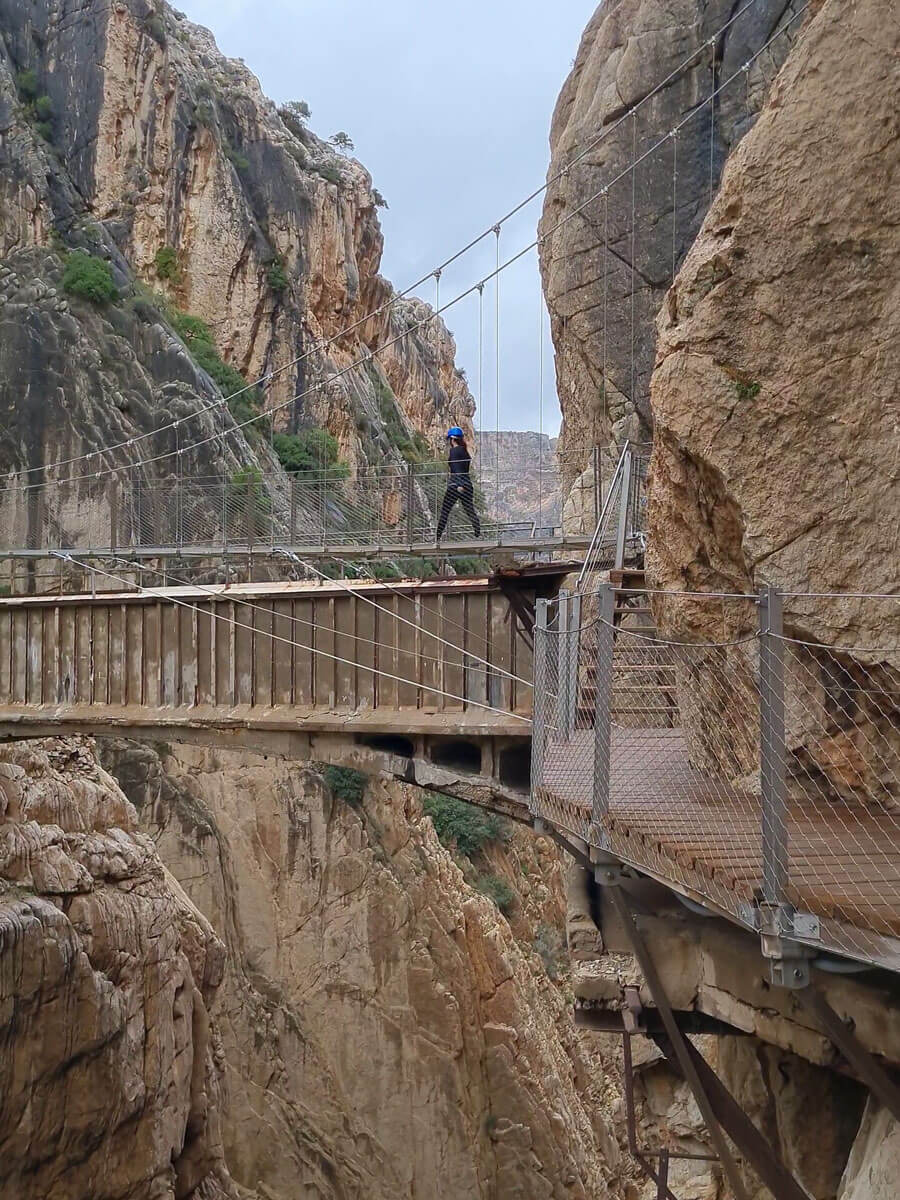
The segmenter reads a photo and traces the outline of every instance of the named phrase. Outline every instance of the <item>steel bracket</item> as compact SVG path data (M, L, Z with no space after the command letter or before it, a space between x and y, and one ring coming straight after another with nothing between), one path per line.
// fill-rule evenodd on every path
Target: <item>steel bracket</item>
M763 902L757 907L762 955L770 962L770 981L777 986L793 989L807 988L810 983L810 961L816 951L794 939L799 937L813 939L819 936L819 919L810 914L796 913L790 905Z
M605 853L595 851L592 855L595 882L601 887L618 887L626 880L634 877L632 872L619 860L613 856Z

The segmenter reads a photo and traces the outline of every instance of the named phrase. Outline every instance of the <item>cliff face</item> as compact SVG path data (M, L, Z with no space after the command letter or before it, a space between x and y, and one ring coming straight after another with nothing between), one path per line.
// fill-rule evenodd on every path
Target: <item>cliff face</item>
M606 479L625 440L648 441L654 424L648 394L654 355L653 320L674 272L696 235L730 151L751 124L794 35L786 34L751 66L740 85L727 88L717 100L711 120L708 104L677 136L677 164L669 141L643 161L634 176L622 173L738 69L797 9L783 0L762 0L733 22L712 48L706 44L732 15L733 5L681 0L661 8L648 0L613 0L598 7L585 32L572 71L559 97L551 128L550 180L541 225L541 265L555 348L558 386L564 421L561 442L567 452L564 489L587 467L590 446L601 446ZM694 53L694 61L620 125L622 115ZM600 134L606 134L585 157L573 161ZM593 198L606 185L609 196ZM580 461L572 452L585 448ZM673 165L678 169L673 193Z
M421 301L398 301L378 271L382 242L372 181L363 167L311 133L300 116L276 111L244 64L223 58L210 35L160 2L91 0L72 15L62 0L0 0L0 261L9 271L0 319L19 334L5 340L0 386L5 414L4 467L53 462L143 433L182 415L182 445L232 426L232 415L190 416L218 394L171 331L172 312L190 313L208 324L223 360L250 380L268 375L259 403L271 409L315 387L275 415L277 429L325 426L338 438L341 457L354 467L400 461L399 447L418 434L435 445L450 422L469 428L474 403L455 365L453 340L439 320L420 331L410 328L432 313ZM99 307L59 296L62 253L78 246L110 261L122 300ZM208 474L224 460L272 466L263 439L235 436L202 449L190 468ZM104 465L121 465L173 449L159 437L114 455ZM335 375L398 337L382 357ZM72 507L90 498L84 483L72 498ZM22 319L36 288L39 311ZM360 326L328 347L326 341L357 322ZM58 369L75 353L71 378ZM165 461L152 474L166 476L171 466Z
M556 439L533 432L501 431L497 432L483 431L478 434L479 466L487 485L493 490L493 480L499 477L500 485L497 500L499 520L534 522L540 525L559 525L562 503Z
M221 1044L209 1010L223 971L224 946L162 864L149 837L139 831L136 814L112 779L97 764L90 747L78 742L56 740L29 746L3 746L0 757L0 1195L21 1200L63 1196L71 1200L140 1200L151 1196L166 1200L237 1200L223 1160L220 1130Z
M571 1000L551 978L531 944L552 952L548 931L563 925L559 859L550 844L521 833L494 850L492 868L515 882L518 898L509 925L491 901L473 891L422 815L419 791L375 782L361 799L340 799L311 771L281 761L184 749L156 751L121 743L104 752L168 865L226 942L228 954L214 1015L222 1030L225 1069L224 1136L227 1163L236 1180L273 1200L312 1196L399 1200L424 1193L447 1200L547 1196L596 1200L621 1193L610 1181L619 1154L595 1092L609 1085L582 1048L568 1011ZM551 972L565 960L561 942Z

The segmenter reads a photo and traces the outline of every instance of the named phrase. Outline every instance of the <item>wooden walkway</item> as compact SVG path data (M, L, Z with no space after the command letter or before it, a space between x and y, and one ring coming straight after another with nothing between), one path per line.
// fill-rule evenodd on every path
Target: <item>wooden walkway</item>
M612 728L609 808L589 839L661 881L676 884L689 895L708 900L740 920L759 893L762 878L761 801L748 787L739 787L695 769L689 762L687 745L679 729ZM883 939L900 938L900 815L874 814L862 806L823 798L791 801L788 814L789 898L799 912L816 915L829 925L829 939L839 951L884 957ZM567 743L546 746L544 777L554 785L537 790L537 801L545 816L583 836L589 833L593 761L593 730L576 732Z

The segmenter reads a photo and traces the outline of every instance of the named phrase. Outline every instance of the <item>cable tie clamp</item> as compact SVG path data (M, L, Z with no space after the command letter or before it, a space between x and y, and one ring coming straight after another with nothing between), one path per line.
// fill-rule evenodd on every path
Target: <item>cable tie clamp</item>
M499 223L493 226L492 230L499 239L501 228Z

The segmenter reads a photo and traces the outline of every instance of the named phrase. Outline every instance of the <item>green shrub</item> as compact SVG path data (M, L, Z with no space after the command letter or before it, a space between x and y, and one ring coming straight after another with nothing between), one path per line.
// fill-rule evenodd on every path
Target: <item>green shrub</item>
M159 279L169 281L177 281L180 276L176 250L170 246L163 246L157 251L154 261L155 272Z
M216 115L216 109L214 103L209 98L202 98L194 105L194 119L197 124L210 129L215 123Z
M326 783L334 795L354 807L358 807L362 802L366 787L367 779L366 775L354 769L330 765L321 768L321 773Z
M339 450L337 441L326 429L312 428L293 434L276 434L273 439L273 448L281 464L288 473L297 474L327 471L330 478L346 478L349 474L349 467L338 459Z
M226 144L224 148L226 156L238 173L246 173L250 168L250 161L243 153Z
M353 141L345 131L339 131L332 136L329 140L334 146L343 152L347 153L352 152L355 148Z
M164 21L160 14L153 12L145 19L144 26L147 33L160 47L165 48L167 44L166 32Z
M427 792L424 801L424 811L431 819L438 837L444 846L456 848L460 853L470 857L477 854L488 843L508 840L509 834L506 825L500 817L456 798L439 793Z
M107 262L82 251L74 251L67 256L62 282L63 288L66 293L86 299L97 305L113 302L118 299L118 293L113 281L111 269Z
M549 978L554 981L558 979L565 969L567 962L567 949L565 939L562 933L552 925L541 923L537 928L533 944L533 948L541 959Z
M229 409L236 422L241 423L259 416L259 395L256 388L248 388L245 379L237 369L223 361L215 344L212 332L201 319L187 313L169 311L167 315L173 327L184 342L196 364L210 376L226 398ZM268 423L261 418L246 430L249 435L265 433Z
M515 906L516 894L506 881L495 875L480 875L477 880L475 886L477 891L489 898L504 915L509 916Z
M450 561L458 576L469 577L478 576L490 574L490 569L481 558L474 556L459 556L451 559Z
M20 97L23 101L32 102L36 100L38 93L38 84L37 75L34 69L29 68L18 73L17 80L17 86Z
M35 129L38 134L43 140L48 142L52 141L52 124L47 121L39 121L35 123Z
M306 122L311 115L308 104L304 101L291 101L279 107L278 112L283 122L293 135L303 141L307 136Z
M311 168L327 181L337 186L341 185L343 181L343 177L340 171L335 167L330 164L319 164Z
M283 262L280 258L276 258L268 267L267 276L269 287L274 291L279 294L285 291L289 285L289 280L285 270Z
M761 390L761 384L758 382L739 379L735 381L735 388L738 398L742 402L747 402L756 398Z
M374 204L377 208L381 208L388 209L389 207L388 203L378 189L373 187L371 193Z
M34 102L34 112L36 117L41 121L47 121L52 117L53 109L52 101L48 95L39 95Z

